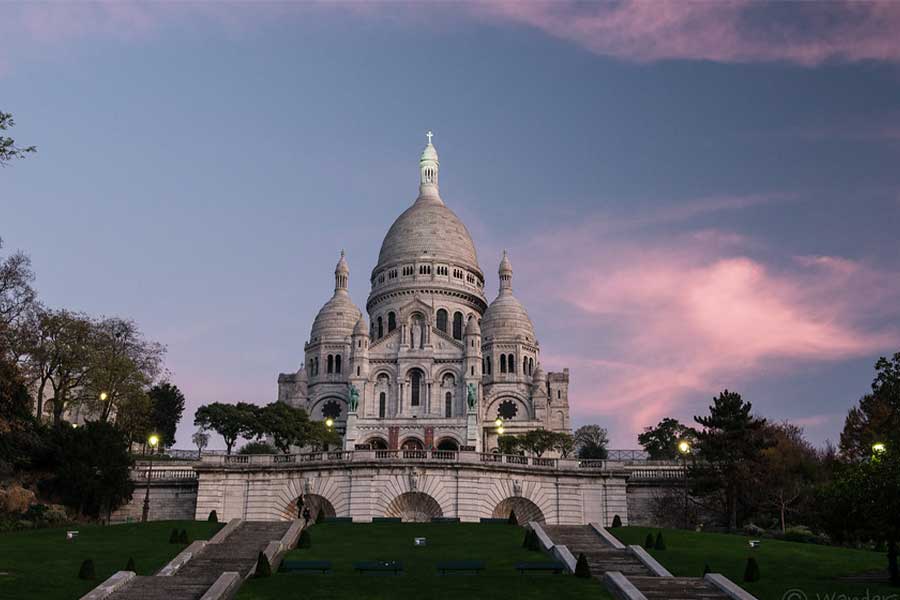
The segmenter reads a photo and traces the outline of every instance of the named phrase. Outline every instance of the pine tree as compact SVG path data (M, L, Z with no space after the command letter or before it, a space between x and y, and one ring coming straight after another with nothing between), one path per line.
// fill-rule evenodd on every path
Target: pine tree
M214 508L209 514L208 518L208 522L218 523L218 520L217 512Z
M304 528L299 537L297 547L300 548L311 548L311 535L308 529Z
M654 547L654 538L651 532L648 532L646 538L645 537L644 548L648 550L655 548Z
M190 543L190 541L186 530L182 529L178 536L178 543L186 545Z
M271 567L268 559L263 552L259 552L254 577L258 578L262 578L271 576Z
M133 558L134 557L129 557L125 570L128 571L132 572L136 572L135 562Z
M170 532L169 542L170 544L174 544L179 542L179 531L176 529L172 529L171 534Z
M746 564L743 581L746 582L754 582L760 580L760 572L758 564L754 557L749 557Z
M85 559L82 563L79 570L78 578L84 580L90 580L95 578L95 568L94 563L92 559Z
M583 578L590 578L591 574L590 567L584 554L580 553L577 560L574 574L576 577Z
M655 550L666 550L666 545L661 531L657 534L654 546Z
M621 518L617 513L613 518L611 527L614 528L622 527L622 522Z
M510 513L509 518L508 516L507 524L514 525L518 525L518 520L514 511L513 509Z

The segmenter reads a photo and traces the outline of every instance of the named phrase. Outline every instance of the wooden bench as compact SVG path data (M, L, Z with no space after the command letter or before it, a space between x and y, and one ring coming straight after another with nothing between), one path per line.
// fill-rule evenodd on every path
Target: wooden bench
M362 561L353 563L353 569L359 573L392 573L398 575L404 571L402 562L397 560L389 561Z
M402 521L401 517L373 517L372 522L375 523L401 523Z
M480 574L481 571L485 570L485 565L484 561L474 560L464 560L460 561L441 561L437 563L436 568L444 576L447 572L470 572L476 574Z
M560 562L520 562L515 565L516 571L517 569L522 576L527 572L551 572L555 574L561 574L564 569L564 565Z
M330 573L332 569L332 565L331 561L322 561L310 560L306 561L286 560L281 563L279 571L284 572L311 572Z

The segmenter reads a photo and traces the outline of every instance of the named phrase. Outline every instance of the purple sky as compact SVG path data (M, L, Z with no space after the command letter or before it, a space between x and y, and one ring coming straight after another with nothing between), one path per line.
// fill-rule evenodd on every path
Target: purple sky
M442 196L472 231L493 299L500 252L508 248L515 271L514 288L535 322L545 369L571 368L573 424L596 422L608 428L615 447L636 447L635 432L669 414L686 420L702 412L723 386L742 392L762 415L801 423L815 443L837 439L846 410L869 388L874 360L900 347L900 3L624 2L605 4L560 1L549 3L342 4L338 3L3 3L0 7L0 109L14 113L18 141L39 146L39 154L0 171L0 237L32 255L41 299L53 306L135 318L148 335L168 346L167 367L189 401L178 444L188 446L195 407L212 401L266 403L275 399L277 372L297 369L315 311L330 297L337 254L346 247L354 302L363 306L382 237L416 195L417 161L428 128L441 155Z

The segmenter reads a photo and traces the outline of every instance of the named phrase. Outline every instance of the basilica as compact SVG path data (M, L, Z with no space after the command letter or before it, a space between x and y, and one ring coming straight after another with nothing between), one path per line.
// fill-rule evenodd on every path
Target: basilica
M430 134L419 162L419 192L415 202L396 219L382 242L376 266L372 269L365 316L351 298L348 289L350 269L343 251L336 266L334 292L315 317L304 351L304 362L296 372L278 376L278 400L306 410L313 419L325 420L343 434L345 449L465 450L496 452L498 435L514 435L538 428L569 433L568 371L544 373L540 363L540 347L531 318L513 292L513 266L505 251L499 263L499 294L488 304L484 294L485 279L468 229L444 202L439 191L439 159Z

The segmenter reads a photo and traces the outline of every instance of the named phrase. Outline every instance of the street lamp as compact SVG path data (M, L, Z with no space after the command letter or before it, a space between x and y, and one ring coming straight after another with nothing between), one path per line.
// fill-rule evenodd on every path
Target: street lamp
M874 456L879 456L885 453L887 449L885 442L877 442L872 445L872 452Z
M153 461L150 459L148 469L145 495L142 513L142 522L147 522L149 514L149 504L150 500L149 496L150 492L150 485L152 474ZM159 437L155 434L151 434L148 439L151 449L155 449L159 442Z
M103 391L101 391L99 395L99 396L100 401L104 401L105 402L107 400L108 396L107 392Z
M325 423L326 427L330 429L332 428L334 424L334 420L333 419L329 417L330 418L326 418Z
M682 440L677 443L677 448L682 458L684 484L683 497L683 506L684 510L683 519L683 525L684 529L688 529L688 488L687 465L687 458L692 449L689 440Z

